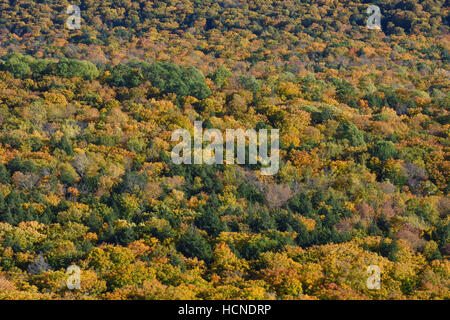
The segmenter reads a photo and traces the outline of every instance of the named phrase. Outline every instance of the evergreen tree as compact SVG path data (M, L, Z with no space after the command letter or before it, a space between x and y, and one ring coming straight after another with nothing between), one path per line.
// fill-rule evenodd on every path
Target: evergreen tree
M192 258L196 257L208 263L212 260L212 248L206 240L198 231L194 230L190 230L183 234L177 244L177 249L187 257Z

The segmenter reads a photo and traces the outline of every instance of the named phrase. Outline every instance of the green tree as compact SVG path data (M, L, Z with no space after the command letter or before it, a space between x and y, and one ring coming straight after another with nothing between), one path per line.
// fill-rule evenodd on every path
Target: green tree
M197 227L204 230L208 232L208 234L214 237L216 237L223 231L225 227L216 211L214 210L207 210L207 209L203 211L203 213L196 219L195 223Z
M72 59L63 58L56 63L54 63L49 65L50 73L64 78L80 77L86 80L91 80L99 76L99 72L96 66L90 62L86 61L83 61Z
M177 244L177 249L187 257L192 258L196 257L209 263L212 259L212 248L206 240L198 231L194 230L190 230L183 234Z
M225 84L226 82L232 75L231 71L226 67L226 66L222 65L217 69L217 71L213 73L210 77L213 81L215 84L217 88L222 88Z
M23 55L19 53L12 53L7 59L4 65L4 69L12 73L14 77L19 78L23 78L28 75L31 74L31 69L30 65L35 61L33 57Z
M345 139L349 141L350 145L356 147L360 147L365 145L364 136L362 132L352 123L346 121L342 123L341 123L337 131L337 137L340 139Z
M372 154L372 155L379 158L380 160L385 161L392 158L395 158L397 154L397 150L393 143L389 141L381 141L383 142L379 142L373 147Z

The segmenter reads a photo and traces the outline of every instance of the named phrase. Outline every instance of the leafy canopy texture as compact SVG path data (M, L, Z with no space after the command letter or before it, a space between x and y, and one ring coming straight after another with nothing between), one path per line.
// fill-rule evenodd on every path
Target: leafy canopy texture
M450 138L449 19L448 0L309 1L240 0L124 0L120 1L2 0L0 10L0 299L360 299L450 299L450 200ZM279 171L272 176L261 176L263 164L175 165L170 156L179 141L171 141L173 131L183 128L193 136L195 121L201 121L204 128L219 130L225 138L227 129L279 130ZM80 5L80 29L67 29L67 6ZM379 5L382 14L380 29L367 28L369 5ZM66 285L75 279L66 270L74 264L80 268L80 288L71 291ZM380 271L381 288L369 289L367 269ZM252 150L245 145L246 161Z

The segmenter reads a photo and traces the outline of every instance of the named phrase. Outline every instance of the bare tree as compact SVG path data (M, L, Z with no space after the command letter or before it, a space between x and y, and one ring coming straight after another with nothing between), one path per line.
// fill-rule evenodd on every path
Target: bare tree
M285 184L270 184L265 187L265 199L267 204L269 208L273 209L274 208L278 208L282 206L292 197L292 193L290 188L289 185Z
M28 267L27 270L30 274L35 275L36 275L51 269L49 264L46 261L42 253L42 251Z

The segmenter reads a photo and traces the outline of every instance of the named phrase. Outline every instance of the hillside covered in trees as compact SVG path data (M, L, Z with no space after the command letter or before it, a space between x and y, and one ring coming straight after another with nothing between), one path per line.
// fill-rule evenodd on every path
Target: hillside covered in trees
M217 0L116 0L94 1L38 0L0 0L0 299L450 299L450 197L450 145L449 2L442 0ZM170 160L172 131L181 128L192 130L194 121L202 120L205 128L230 129L280 129L280 169L275 176L262 176L258 165L176 165ZM372 4L381 7L381 30L368 30L366 9ZM66 25L68 5L81 7L81 29L69 30ZM81 289L71 291L65 284L71 264L81 267ZM381 289L367 288L368 266L381 268Z

